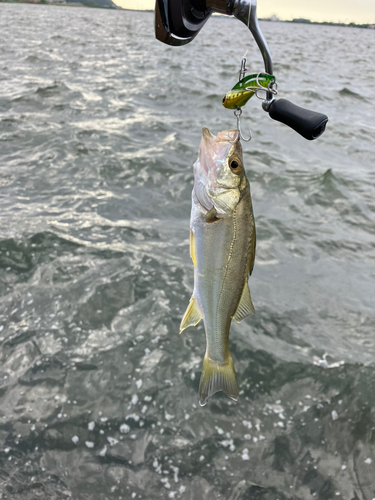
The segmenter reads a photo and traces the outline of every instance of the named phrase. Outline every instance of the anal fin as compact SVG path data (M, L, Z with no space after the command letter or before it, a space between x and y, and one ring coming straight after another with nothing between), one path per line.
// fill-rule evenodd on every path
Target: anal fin
M193 296L190 300L189 304L180 325L180 333L185 329L189 327L189 326L193 326L197 325L202 318L201 314L196 305L196 303L194 298Z
M233 317L234 320L238 323L251 314L253 314L255 311L252 301L248 284L247 280L246 280L242 293L237 309Z

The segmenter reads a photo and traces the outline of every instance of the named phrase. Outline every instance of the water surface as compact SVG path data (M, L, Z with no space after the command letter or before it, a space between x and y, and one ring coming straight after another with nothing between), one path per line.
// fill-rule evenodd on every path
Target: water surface
M179 48L166 47L154 39L152 13L28 5L0 4L0 155L1 159L0 232L0 490L2 499L144 499L313 500L372 500L375 496L375 340L374 336L375 260L375 106L375 32L371 30L272 23L261 24L273 55L280 96L330 116L326 133L311 143L268 117L254 97L244 109L243 128L251 127L254 139L244 146L244 159L251 186L257 229L257 258L250 284L256 314L231 328L230 345L240 386L240 399L237 405L218 393L204 409L198 406L197 394L205 342L202 325L178 335L179 324L192 292L193 270L188 247L190 196L202 125L215 132L236 127L233 113L221 107L221 97L235 83L241 57L247 49L250 72L263 70L260 54L245 27L232 18L212 18L192 44Z

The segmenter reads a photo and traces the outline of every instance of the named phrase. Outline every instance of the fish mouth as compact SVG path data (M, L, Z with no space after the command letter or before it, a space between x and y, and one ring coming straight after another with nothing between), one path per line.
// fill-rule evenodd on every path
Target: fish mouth
M224 142L233 144L234 142L238 142L240 139L239 134L237 129L228 130L224 131L218 133L217 136L213 135L207 127L202 127L202 139L204 139L207 145L213 145L213 143L222 143Z
M203 127L202 130L202 138L206 140L207 141L211 141L216 139L216 136L215 136L211 133L207 127Z

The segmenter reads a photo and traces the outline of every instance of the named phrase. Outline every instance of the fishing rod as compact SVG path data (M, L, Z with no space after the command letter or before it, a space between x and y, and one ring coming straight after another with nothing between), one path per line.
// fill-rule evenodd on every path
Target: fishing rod
M257 16L257 0L156 0L155 11L155 33L158 40L169 45L180 46L191 42L197 35L212 14L217 13L233 16L245 24L252 34L258 46L263 58L266 78L273 76L273 67L271 55L266 41L260 28ZM255 93L259 90L264 90L265 96L262 103L262 107L269 115L273 119L290 127L306 139L313 140L319 137L325 130L328 119L327 115L300 107L285 99L275 99L277 92L274 84L265 86L260 82L259 73L258 78L259 87L255 89ZM240 80L238 85L245 80L245 65L247 59L243 58L240 71ZM240 102L230 109L236 109L235 114L239 126L239 117L242 112ZM228 98L228 93L223 99L223 105L230 108L224 102L224 98ZM233 104L238 95L233 98ZM246 91L250 87L247 84ZM240 86L239 91L244 90ZM236 90L235 86L232 91Z

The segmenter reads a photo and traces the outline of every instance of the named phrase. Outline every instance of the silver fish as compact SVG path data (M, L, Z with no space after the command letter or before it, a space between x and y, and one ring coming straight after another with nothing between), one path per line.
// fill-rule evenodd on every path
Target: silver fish
M255 226L249 185L243 165L242 150L237 130L225 131L214 136L207 128L203 128L198 158L194 165L194 186L192 194L192 206L190 226L190 253L194 266L194 290L187 309L180 326L180 333L187 327L197 325L202 318L204 323L207 343L199 389L199 404L204 407L210 396L221 390L234 400L238 399L238 386L229 347L229 331L232 318L239 322L254 311L247 279L253 270L255 254L256 239Z

